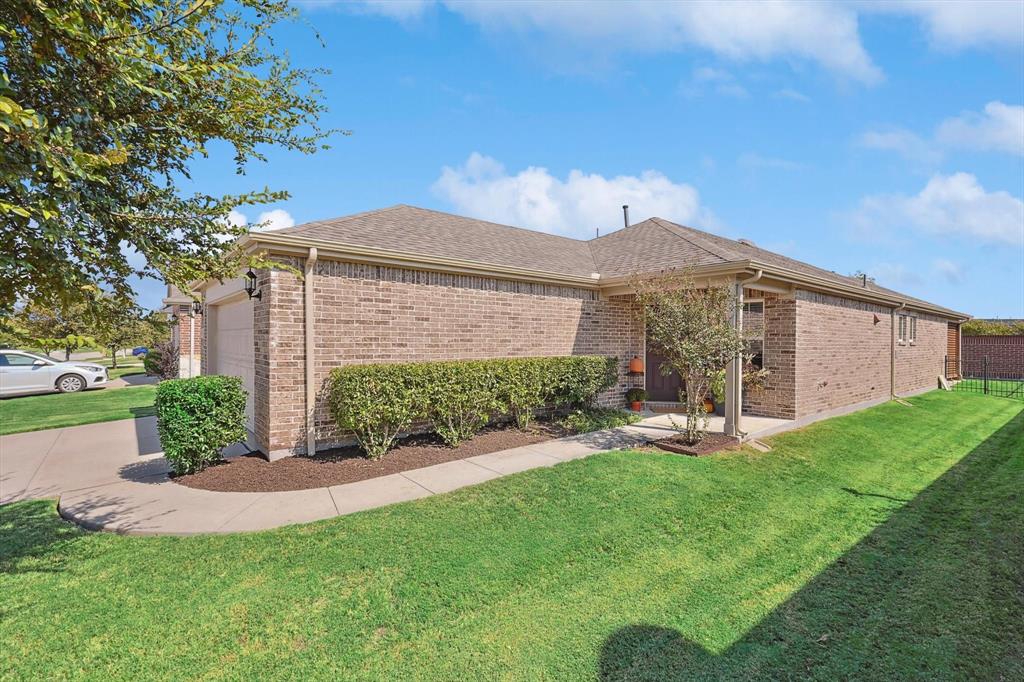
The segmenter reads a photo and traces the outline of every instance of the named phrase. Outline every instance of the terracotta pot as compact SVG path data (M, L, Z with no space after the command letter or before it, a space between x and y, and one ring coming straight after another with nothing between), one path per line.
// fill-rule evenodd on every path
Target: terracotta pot
M705 398L704 403L704 411L709 414L715 412L715 406L713 401L709 398Z
M640 374L644 373L644 361L638 356L634 356L629 363L629 372L634 373Z
M635 401L631 402L631 407L632 411L636 412L640 412L642 409L642 405L643 405L642 401Z

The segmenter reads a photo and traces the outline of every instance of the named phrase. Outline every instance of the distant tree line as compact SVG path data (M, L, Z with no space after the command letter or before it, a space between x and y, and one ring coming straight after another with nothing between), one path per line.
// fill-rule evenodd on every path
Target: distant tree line
M1007 336L1024 335L1024 320L996 320L974 319L966 322L961 325L962 335L977 336Z
M106 296L87 301L80 301L65 305L37 303L25 304L15 309L12 315L0 316L0 346L33 349L48 354L55 351L63 351L66 360L70 359L71 353L81 349L96 348L109 352L116 368L116 351L135 346L151 347L170 338L170 324L161 313L145 311L135 303L125 305L121 300Z

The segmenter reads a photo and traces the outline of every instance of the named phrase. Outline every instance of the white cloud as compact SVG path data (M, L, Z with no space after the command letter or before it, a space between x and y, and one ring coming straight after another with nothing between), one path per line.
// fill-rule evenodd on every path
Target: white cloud
M450 203L458 212L483 219L579 238L591 238L596 228L617 228L621 223L621 205L630 205L632 223L654 216L713 229L719 227L713 215L701 206L698 191L688 184L674 182L661 173L653 170L645 171L638 176L618 176L610 178L573 169L565 179L555 177L545 168L532 166L515 174L509 174L500 162L474 151L460 167L444 167L433 187L434 192Z
M941 258L936 258L932 264L932 269L935 274L951 284L961 284L964 278L960 265L947 259Z
M601 53L678 51L693 47L703 48L719 56L737 61L798 58L815 61L829 70L868 84L881 80L881 74L863 48L859 37L856 12L852 6L829 3L808 3L795 0L714 2L707 0L684 2L665 2L658 0L638 0L629 3L609 2L594 3L524 0L517 2L493 2L489 0L444 1L446 9L494 34L537 32L547 35L554 43L580 51ZM375 12L405 21L426 11L430 4L417 2L406 6L393 6L385 1L362 5L362 11Z
M947 149L960 148L1001 152L1024 156L1024 106L1006 104L999 101L991 101L984 108L984 112L965 112L958 117L948 118L939 124L932 139L926 139L906 129L894 128L867 131L858 138L859 144L864 147L897 152L909 160L930 165L939 163Z
M862 147L896 152L911 161L924 163L929 165L937 163L942 159L942 152L933 145L914 133L904 129L895 128L887 130L881 130L867 131L860 136L859 143Z
M779 158L765 157L755 153L745 153L738 158L737 164L742 167L757 169L792 170L798 170L804 168L805 164L789 160Z
M247 217L242 213L236 209L231 209L225 221L229 225L233 227L244 227L248 222Z
M745 98L749 96L748 91L736 81L733 75L727 71L712 67L695 67L690 80L680 84L679 90L682 95L689 97L696 97L702 95L709 89L717 94L730 97Z
M285 228L294 226L295 222L293 218L285 209L275 209L260 213L256 221L251 223L246 215L237 209L232 209L224 220L226 224L232 227L244 227L248 226L250 231L264 231ZM220 237L221 241L226 241L235 237L225 234Z
M875 3L865 3L863 7L865 11L892 13L916 16L923 24L934 48L945 50L972 47L990 47L994 45L1014 47L1024 43L1024 4L1017 0L902 0L897 2Z
M939 126L936 136L939 141L948 146L985 150L1000 151L1024 156L1024 106L1008 105L999 101L991 101L985 107L983 113L966 112L959 117L948 119Z
M919 232L966 237L986 242L1016 245L1024 244L1024 201L1004 191L987 192L979 183L975 176L962 172L951 175L935 175L917 195L876 195L865 197L852 217L855 225L865 232L909 228Z
M811 101L809 97L801 92L790 88L784 88L775 92L774 96L781 99L788 99L803 103L808 103Z
M259 224L259 227L253 227L253 229L257 229L261 231L287 228L295 225L294 219L286 210L280 209L273 210L261 213L255 222Z
M403 0L368 0L358 3L307 0L306 7L320 7L338 4L358 12L375 13L406 23L419 18L437 4L496 35L533 31L545 34L554 45L584 53L659 52L701 48L718 56L740 62L798 58L816 62L832 72L869 84L880 81L883 75L862 46L858 25L860 15L889 15L915 18L929 37L932 48L948 51L967 48L1018 47L1024 44L1024 4L1018 0L891 0L887 2L806 2L799 0L774 0L766 3L752 0L668 2L663 0L635 0L631 2L557 2L545 0L498 2L491 0Z
M882 286L896 287L903 286L915 286L923 283L923 277L917 272L900 263L880 262L867 269L868 276Z

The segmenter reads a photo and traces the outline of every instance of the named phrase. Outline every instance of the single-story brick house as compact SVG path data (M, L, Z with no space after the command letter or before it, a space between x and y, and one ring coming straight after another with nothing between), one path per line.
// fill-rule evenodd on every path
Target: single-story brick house
M202 326L202 311L196 309L195 300L172 285L168 285L167 294L163 300L164 306L161 310L171 323L171 342L178 350L179 359L178 376L184 378L199 375L201 370Z
M687 268L699 282L729 283L744 301L736 321L752 331L752 351L770 372L766 387L743 395L738 381L729 381L726 431L741 432L743 414L798 420L936 387L947 354L959 354L959 324L968 316L882 287L869 280L843 276L760 248L746 240L736 241L654 218L584 241L402 205L243 237L238 242L245 251L266 253L306 274L276 268L255 271L255 297L249 298L242 279L200 285L204 306L201 353L203 372L241 375L250 394L248 413L251 444L272 458L327 447L344 439L332 423L323 398L325 381L332 368L349 363L582 354L600 354L619 358L619 384L600 398L607 405L624 405L623 393L629 386L647 387L652 401L674 402L679 380L659 374L657 349L647 348L628 282L635 276L655 276L671 269ZM629 374L629 360L647 357L644 375Z

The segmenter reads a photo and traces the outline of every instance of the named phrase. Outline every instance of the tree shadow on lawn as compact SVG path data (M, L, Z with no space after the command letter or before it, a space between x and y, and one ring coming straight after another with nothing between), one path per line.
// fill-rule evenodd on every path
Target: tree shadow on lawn
M1024 413L1020 413L894 514L724 651L712 653L674 629L651 624L636 624L618 629L603 643L598 672L601 680L775 679L890 679L925 678L1024 679ZM852 504L889 504L903 501L865 491L850 490Z

